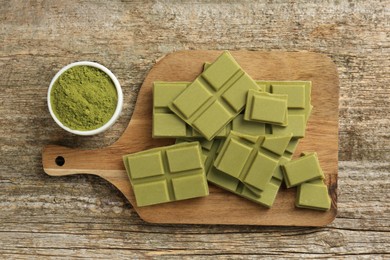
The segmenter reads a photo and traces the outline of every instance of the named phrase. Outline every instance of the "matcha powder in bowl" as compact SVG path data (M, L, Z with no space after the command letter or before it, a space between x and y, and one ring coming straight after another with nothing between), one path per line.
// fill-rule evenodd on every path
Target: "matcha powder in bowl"
M118 118L122 108L123 100L123 94L119 82L112 72L102 65L94 62L76 62L68 65L59 71L53 79L50 85L48 93L48 105L50 113L57 124L64 129L72 133L80 135L92 135L100 133L109 128Z

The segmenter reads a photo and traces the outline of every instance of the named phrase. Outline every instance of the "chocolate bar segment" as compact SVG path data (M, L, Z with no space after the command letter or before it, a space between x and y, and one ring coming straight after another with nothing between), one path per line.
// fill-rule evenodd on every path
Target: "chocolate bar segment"
M230 54L229 52L225 52L187 87L182 93L177 96L169 106L172 111L190 125L204 137L208 140L210 140L240 113L243 109L245 105L248 90L253 89L260 89L258 85L252 80L248 74L244 72Z
M322 180L316 180L309 182L303 183L298 186L295 204L296 207L313 209L317 210L321 210L325 211L330 209L331 204L331 200L328 193L328 187L324 184Z
M198 197L207 196L209 192L203 162L201 155L201 149L198 141L189 143L175 144L175 145L152 149L124 156L123 161L133 189L138 207L161 203Z
M293 187L305 182L311 181L317 179L324 179L324 175L319 163L318 158L316 153L303 153L301 157L292 161L288 162L281 166L283 173L285 182L287 187Z
M265 189L265 187L270 180L278 164L279 160L288 144L291 135L287 136L282 136L276 137L271 135L267 136L251 136L239 134L232 131L226 140L221 151L215 161L214 166L224 174L226 174L239 180L249 187L248 188L261 191ZM284 151L281 154L280 150Z
M272 94L264 92L260 92L255 90L249 90L247 98L247 102L245 110L245 114L244 119L250 121L255 121L263 123L275 124L285 126L288 124L287 117L287 94Z

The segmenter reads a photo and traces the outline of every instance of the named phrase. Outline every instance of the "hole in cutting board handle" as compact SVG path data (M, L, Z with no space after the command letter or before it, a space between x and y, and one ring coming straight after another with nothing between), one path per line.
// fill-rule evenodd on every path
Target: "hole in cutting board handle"
M65 158L62 156L58 156L55 158L55 162L57 166L63 166L65 163Z

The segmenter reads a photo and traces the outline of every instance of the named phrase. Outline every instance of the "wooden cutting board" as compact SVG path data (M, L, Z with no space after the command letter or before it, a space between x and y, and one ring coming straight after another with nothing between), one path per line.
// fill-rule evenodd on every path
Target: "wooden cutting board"
M301 140L294 156L296 157L303 151L317 151L320 163L326 176L326 181L332 201L332 208L326 212L305 209L295 208L294 204L296 188L287 189L282 186L272 208L268 209L210 184L210 195L206 197L144 207L137 207L130 183L126 174L122 160L123 155L161 146L173 144L175 140L169 139L152 139L152 82L157 81L192 81L201 73L204 61L212 62L220 55L222 51L183 51L170 54L162 58L156 63L147 76L140 90L135 108L130 123L123 134L115 143L108 147L95 150L70 149L65 147L49 145L44 148L42 158L44 171L48 174L54 176L61 176L75 174L93 174L101 177L110 182L120 190L129 201L142 219L148 222L157 223L221 224L293 226L322 226L328 224L335 218L337 211L338 138L338 77L335 65L330 58L320 54L307 52L288 52L274 51L270 52L254 51L231 51L232 55L242 67L255 80L303 80L312 81L312 103L314 107L312 114L309 120L305 138ZM58 163L60 158L64 158L64 164L60 167Z

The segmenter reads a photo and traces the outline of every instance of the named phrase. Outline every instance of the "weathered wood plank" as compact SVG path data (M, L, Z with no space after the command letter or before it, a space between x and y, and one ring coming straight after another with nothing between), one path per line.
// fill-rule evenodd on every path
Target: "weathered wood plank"
M389 78L390 72L389 1L324 1L319 6L309 1L265 1L261 2L201 1L127 1L17 1L0 1L0 233L0 255L5 258L30 258L35 256L94 258L159 257L198 257L217 256L223 258L241 257L338 257L389 258L390 235L389 186L390 162L390 97ZM339 180L338 217L329 227L318 229L300 228L170 225L152 225L142 222L131 207L114 187L93 176L76 176L60 178L51 178L43 173L40 155L42 146L49 143L86 148L102 147L111 144L121 135L131 116L139 88L155 60L167 53L183 49L204 49L305 50L328 54L336 64L340 75L340 130L339 164ZM89 138L70 136L54 125L46 108L46 93L50 80L61 66L77 60L95 60L109 67L118 77L124 88L125 106L120 120L107 133Z

